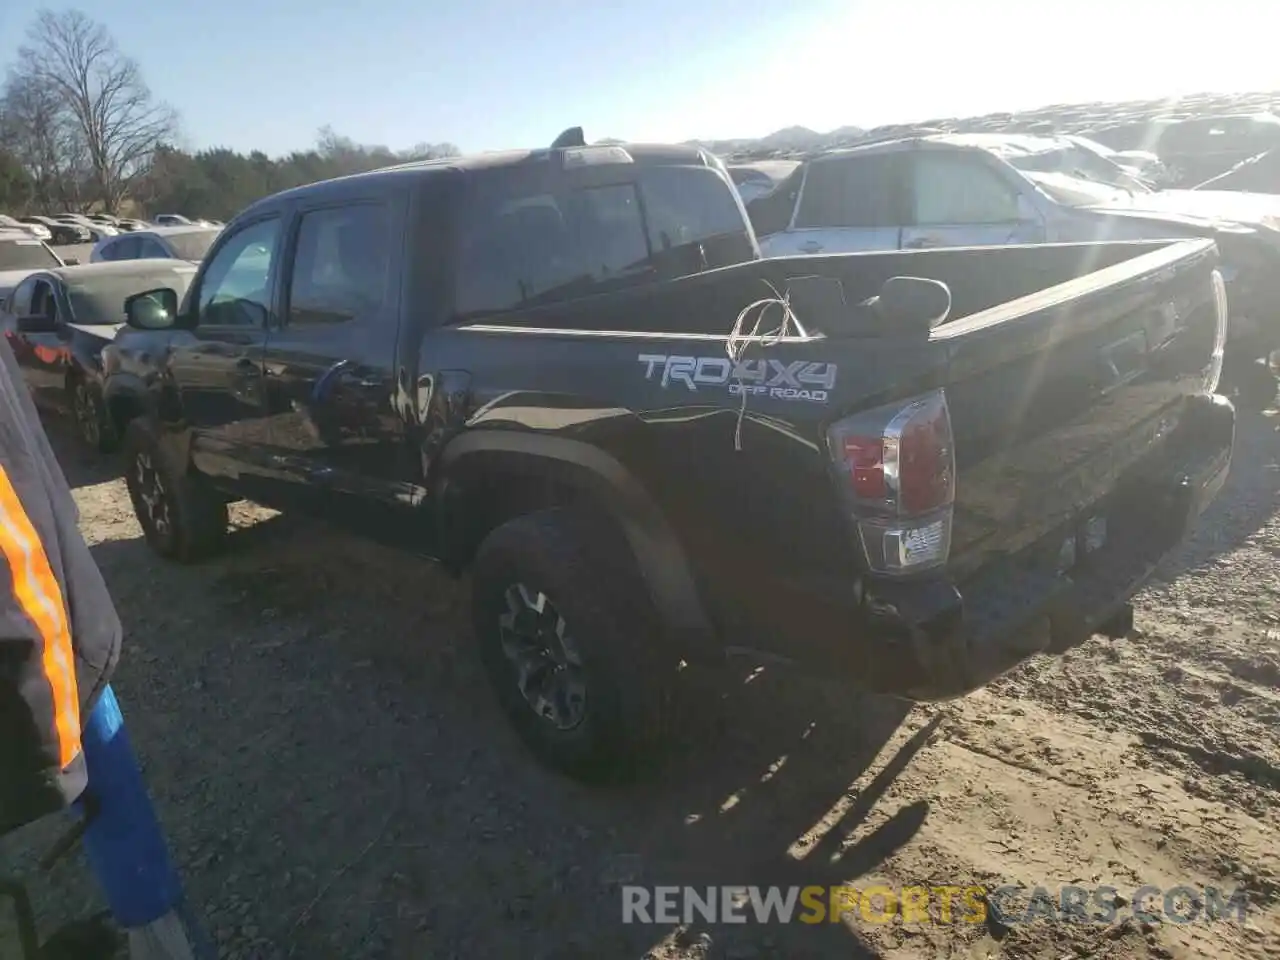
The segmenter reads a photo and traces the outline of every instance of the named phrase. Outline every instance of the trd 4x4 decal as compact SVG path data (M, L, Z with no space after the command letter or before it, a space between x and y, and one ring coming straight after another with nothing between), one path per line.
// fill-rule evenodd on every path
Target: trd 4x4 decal
M830 362L788 361L771 358L744 360L736 363L723 356L697 357L641 353L636 359L645 366L645 380L658 378L663 389L677 383L695 392L702 387L725 387L730 395L765 396L776 399L826 403L836 382L838 367Z

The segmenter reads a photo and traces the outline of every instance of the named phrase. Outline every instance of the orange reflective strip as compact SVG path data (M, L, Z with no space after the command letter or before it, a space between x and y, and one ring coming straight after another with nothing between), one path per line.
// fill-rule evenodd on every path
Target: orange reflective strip
M0 546L9 567L15 596L21 609L39 631L42 643L42 667L51 690L61 766L64 770L81 751L79 701L73 651L62 594L43 546L4 468L0 465Z

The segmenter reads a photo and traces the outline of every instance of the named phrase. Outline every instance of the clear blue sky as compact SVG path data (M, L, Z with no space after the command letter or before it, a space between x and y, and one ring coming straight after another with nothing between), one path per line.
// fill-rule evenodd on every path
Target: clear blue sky
M545 144L564 127L582 123L589 138L672 139L756 136L796 123L820 130L1034 106L1051 102L1280 87L1267 0L1072 0L771 0L366 0L80 0L78 8L108 26L126 52L138 59L154 92L179 110L186 145L262 149L273 155L309 146L325 123L358 141L402 148L421 141L453 141L466 150ZM0 68L10 65L22 34L42 5L38 0L0 0Z

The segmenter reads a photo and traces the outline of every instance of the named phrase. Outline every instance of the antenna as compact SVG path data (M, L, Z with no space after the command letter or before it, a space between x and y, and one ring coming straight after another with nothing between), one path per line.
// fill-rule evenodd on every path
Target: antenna
M560 149L574 147L582 147L587 145L584 136L583 127L569 127L558 135L551 145L551 149Z

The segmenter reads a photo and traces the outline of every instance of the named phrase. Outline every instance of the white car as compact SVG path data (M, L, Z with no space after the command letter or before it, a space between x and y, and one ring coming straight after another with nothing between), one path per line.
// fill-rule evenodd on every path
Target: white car
M32 237L29 233L15 229L0 227L0 303L7 299L12 290L29 275L37 271L59 268L68 265L42 241Z
M74 219L67 218L61 222L74 226L79 226L89 234L89 242L98 242L117 235L119 231L112 226L95 221Z
M886 141L827 153L809 159L772 192L750 203L749 211L764 257L952 247L1211 237L1216 240L1231 313L1223 376L1244 405L1262 407L1275 399L1276 383L1269 368L1257 361L1280 349L1280 195L1206 190L1154 190L1134 180L1112 161L1058 138L995 134L946 134Z
M1071 142L1081 148L1113 162L1149 184L1158 186L1167 182L1169 178L1169 171L1155 152L1144 150L1116 150L1089 138L1077 135L1064 135L1063 139Z
M37 223L25 223L7 215L0 214L0 231L21 231L34 238L46 243L52 239L52 234L47 226Z
M103 240L94 246L90 256L90 262L107 262L142 259L176 259L196 263L200 262L221 231L220 227L189 226L161 227L124 233Z

